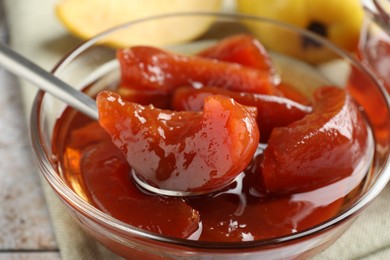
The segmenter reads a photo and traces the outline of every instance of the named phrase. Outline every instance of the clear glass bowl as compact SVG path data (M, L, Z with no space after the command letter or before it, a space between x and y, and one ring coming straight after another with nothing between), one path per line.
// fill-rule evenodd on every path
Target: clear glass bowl
M390 51L390 12L388 8L389 1L379 0L362 0L362 5L365 11L366 17L362 27L359 43L359 53L360 59L375 71L378 78L382 80L387 88L387 91L390 92L390 67L388 66Z
M323 39L313 34L282 23L261 18L229 14L195 13L166 15L135 21L108 31L84 43L62 59L53 71L55 75L76 88L81 89L100 79L102 75L111 75L101 80L90 89L95 94L99 89L116 84L118 77L115 52L109 39L115 34L127 30L141 30L145 35L152 34L156 27L167 30L165 41L160 42L147 40L139 41L137 37L131 38L127 45L149 44L185 53L190 53L226 36L239 33L252 33L258 37L272 53L277 69L283 80L287 81L310 94L317 87L324 84L330 84L350 89L360 104L367 112L367 118L371 125L375 139L374 156L362 190L353 200L334 217L310 229L287 236L263 240L232 243L216 242L203 242L172 238L147 232L131 226L111 217L89 204L74 192L62 178L62 170L56 159L57 154L53 154L52 145L53 126L67 105L40 91L35 99L31 117L31 138L38 166L40 171L82 228L95 239L117 254L127 258L142 259L184 258L193 259L205 258L222 259L270 259L305 258L315 255L333 243L349 226L368 204L374 200L385 186L390 178L389 160L390 146L390 119L389 98L383 86L354 58ZM190 27L194 24L211 23L211 27L198 32L198 36L190 40L184 39L180 42L169 42L169 31L179 30L174 26L179 20L182 27ZM378 115L377 108L381 108L380 119ZM364 86L355 82L365 82ZM370 101L375 101L375 108Z

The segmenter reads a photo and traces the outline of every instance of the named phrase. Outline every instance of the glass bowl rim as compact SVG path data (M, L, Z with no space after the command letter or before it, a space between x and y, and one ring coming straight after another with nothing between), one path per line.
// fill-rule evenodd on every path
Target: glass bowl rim
M373 185L353 204L345 211L338 215L320 224L303 231L288 235L279 237L261 240L238 242L209 242L175 238L149 232L129 225L114 218L94 207L82 199L72 190L68 187L51 165L49 157L43 147L39 131L40 113L42 103L45 96L44 91L39 91L34 100L30 117L30 137L38 167L41 168L42 173L49 184L58 194L61 198L71 202L72 206L79 212L90 219L97 220L107 226L119 231L145 239L145 238L164 243L178 245L191 248L216 249L220 250L225 249L230 250L280 245L282 243L293 242L306 237L318 234L339 224L358 213L362 210L376 198L386 185L390 179L390 163L388 158L384 165L380 170L379 176ZM360 70L365 71L372 81L375 82L381 93L386 101L388 108L390 103L390 98L382 83L375 79L374 73L366 66L360 62L352 55L340 49L326 39L316 34L286 23L263 17L236 13L206 12L184 12L180 13L172 13L152 16L128 22L107 30L84 42L66 55L53 67L52 72L55 76L62 69L68 65L74 58L104 37L113 32L124 28L152 20L183 16L210 16L223 19L240 20L240 19L266 23L294 31L314 39L333 51L345 60L347 60Z

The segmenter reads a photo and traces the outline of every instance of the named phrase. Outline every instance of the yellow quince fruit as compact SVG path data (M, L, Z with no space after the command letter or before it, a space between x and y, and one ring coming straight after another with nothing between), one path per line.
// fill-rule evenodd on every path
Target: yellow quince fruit
M269 18L275 20L282 21L316 33L324 37L342 49L349 51L355 51L357 47L364 14L364 12L359 0L272 0L236 0L237 8L239 12ZM311 41L299 34L287 33L284 31L271 26L256 25L255 23L247 23L252 32L259 37L266 46L279 52L299 57L313 63L317 63L328 60L333 58L331 52L322 46Z
M65 27L73 34L83 39L88 39L108 29L122 24L128 22L157 15L180 12L215 11L219 11L222 5L222 0L118 0L60 0L56 6L56 15ZM184 42L193 39L205 32L214 20L210 18L196 18L192 15L185 18L167 18L144 22L140 25L129 26L127 30L121 30L117 33L110 36L108 44L117 47L123 47L138 44L146 44L158 46L174 43Z

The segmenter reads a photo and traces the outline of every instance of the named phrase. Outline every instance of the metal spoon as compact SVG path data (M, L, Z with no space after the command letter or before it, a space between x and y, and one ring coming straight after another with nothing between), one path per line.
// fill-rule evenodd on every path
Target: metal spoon
M97 110L96 101L87 95L75 89L69 85L26 58L14 51L6 45L0 43L0 66L19 77L23 78L34 84L39 88L59 99L70 106L79 111L96 120L98 120L98 112ZM170 190L166 190L154 187L140 179L134 171L131 172L133 178L138 185L149 192L167 196L185 197L186 196L196 196L205 194L211 192L191 192ZM230 184L229 182L226 186Z
M37 86L39 88L61 100L70 106L94 119L98 120L98 113L95 100L83 93L77 90L29 60L14 51L6 45L1 43L0 46L0 66L9 71L17 76L25 79Z

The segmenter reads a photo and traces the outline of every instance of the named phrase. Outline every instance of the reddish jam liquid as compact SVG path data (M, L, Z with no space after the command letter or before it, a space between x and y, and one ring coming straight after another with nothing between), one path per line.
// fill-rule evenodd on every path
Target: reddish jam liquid
M309 228L319 224L335 216L354 200L353 198L361 191L366 173L361 171L339 181L318 189L303 193L283 196L271 197L261 190L261 178L256 174L262 154L262 150L260 146L252 162L233 184L221 191L205 196L187 198L183 199L159 196L140 190L134 183L131 177L131 169L121 152L113 145L110 138L104 131L97 122L71 109L67 109L58 120L54 131L53 142L53 151L58 157L59 166L64 179L77 194L94 206L104 212L124 222L145 230L169 236L205 241L248 241L289 235Z

